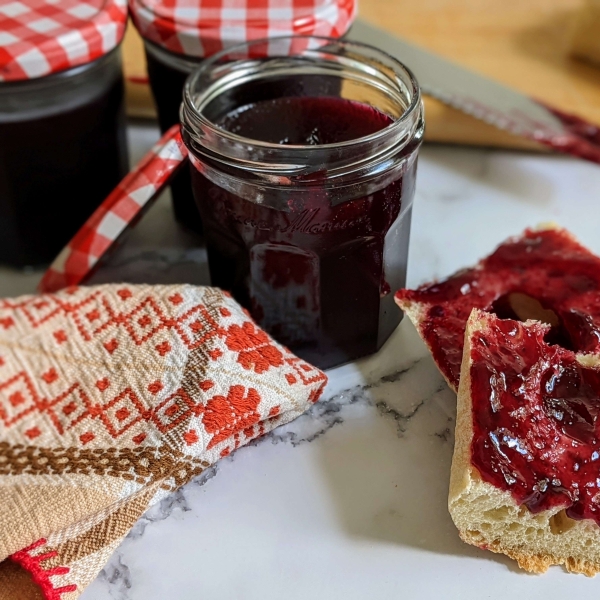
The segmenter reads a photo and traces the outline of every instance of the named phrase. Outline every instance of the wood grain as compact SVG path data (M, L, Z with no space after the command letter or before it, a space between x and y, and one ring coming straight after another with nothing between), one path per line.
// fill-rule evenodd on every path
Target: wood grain
M518 90L596 123L600 123L600 68L569 57L573 24L584 0L403 0L361 0L360 17L429 50L437 53L466 67L511 86ZM538 146L501 131L428 98L426 103L427 141L532 149ZM125 44L126 74L139 77L144 71L139 59L141 46L130 25ZM129 111L133 114L151 115L152 104L148 89L138 84L128 84ZM137 46L138 58L132 59Z
M146 63L142 40L131 22L129 22L122 46L123 58L123 66L125 77L125 88L127 112L130 116L144 118L156 118L156 113L150 89L147 83Z

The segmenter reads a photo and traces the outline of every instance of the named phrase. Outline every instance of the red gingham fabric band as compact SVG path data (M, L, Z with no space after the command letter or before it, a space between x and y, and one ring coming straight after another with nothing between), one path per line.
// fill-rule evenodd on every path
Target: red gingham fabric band
M174 125L143 158L134 170L130 172L96 210L79 231L60 253L42 277L38 290L43 293L54 292L66 287L81 284L92 271L97 262L132 223L142 210L148 208L167 184L177 169L187 158L187 151L180 134L179 125Z
M91 62L106 54L119 44L124 34L127 18L127 0L0 0L0 81L14 81L32 79Z
M339 38L349 29L356 15L357 0L129 0L131 14L136 26L144 38L174 53L197 57L206 57L233 45L257 39L288 35L312 35Z

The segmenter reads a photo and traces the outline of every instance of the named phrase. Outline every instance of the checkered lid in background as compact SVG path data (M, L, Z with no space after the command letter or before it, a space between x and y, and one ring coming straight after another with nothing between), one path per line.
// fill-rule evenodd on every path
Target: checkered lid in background
M257 39L288 35L311 35L339 38L350 28L356 14L357 0L128 0L134 23L144 38L174 53L197 57L205 57L236 44Z
M103 56L119 44L124 34L127 17L127 0L0 0L0 81L14 81L32 79L88 63Z

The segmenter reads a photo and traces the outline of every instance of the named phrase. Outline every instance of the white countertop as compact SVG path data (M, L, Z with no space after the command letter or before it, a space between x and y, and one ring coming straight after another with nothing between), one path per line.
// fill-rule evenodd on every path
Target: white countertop
M366 360L330 371L330 385L323 399L304 417L218 463L213 469L149 511L115 553L97 580L84 593L81 600L206 600L219 599L268 600L396 598L481 600L514 597L549 600L600 593L600 578L590 579L553 568L543 576L526 575L509 559L462 544L445 507L453 440L455 396L446 386L410 323L405 319L382 351ZM589 247L599 253L600 167L564 157L430 146L421 151L410 251L409 286L443 276L484 256L506 237L538 222L553 220L571 229ZM195 283L206 281L205 255L191 236L178 235L165 197L150 212L98 280L119 277L137 280L177 281L191 272ZM22 274L0 269L0 296L33 291L38 273ZM158 137L155 128L137 126L130 129L133 154L138 156Z

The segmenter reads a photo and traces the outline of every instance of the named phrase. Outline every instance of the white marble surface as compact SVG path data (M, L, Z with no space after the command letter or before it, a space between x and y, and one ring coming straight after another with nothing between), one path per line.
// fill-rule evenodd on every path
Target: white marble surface
M453 438L455 397L445 384L409 322L404 321L378 356L331 371L326 397L304 417L220 462L214 469L149 511L119 548L101 574L82 596L83 600L241 599L246 600L399 598L480 600L513 597L548 600L600 593L600 580L570 575L555 567L542 577L521 573L511 560L462 544L445 508ZM600 167L567 158L449 147L425 147L421 155L410 252L409 285L444 276L490 252L502 239L540 221L555 220L568 227L595 251L600 251L598 208L600 201ZM177 236L166 197L156 205L98 279L125 274L129 279L175 281L191 275L199 283L206 279L205 256L192 237ZM8 295L32 290L38 275L0 271L0 294ZM155 139L154 129L132 128L133 153L138 154Z

